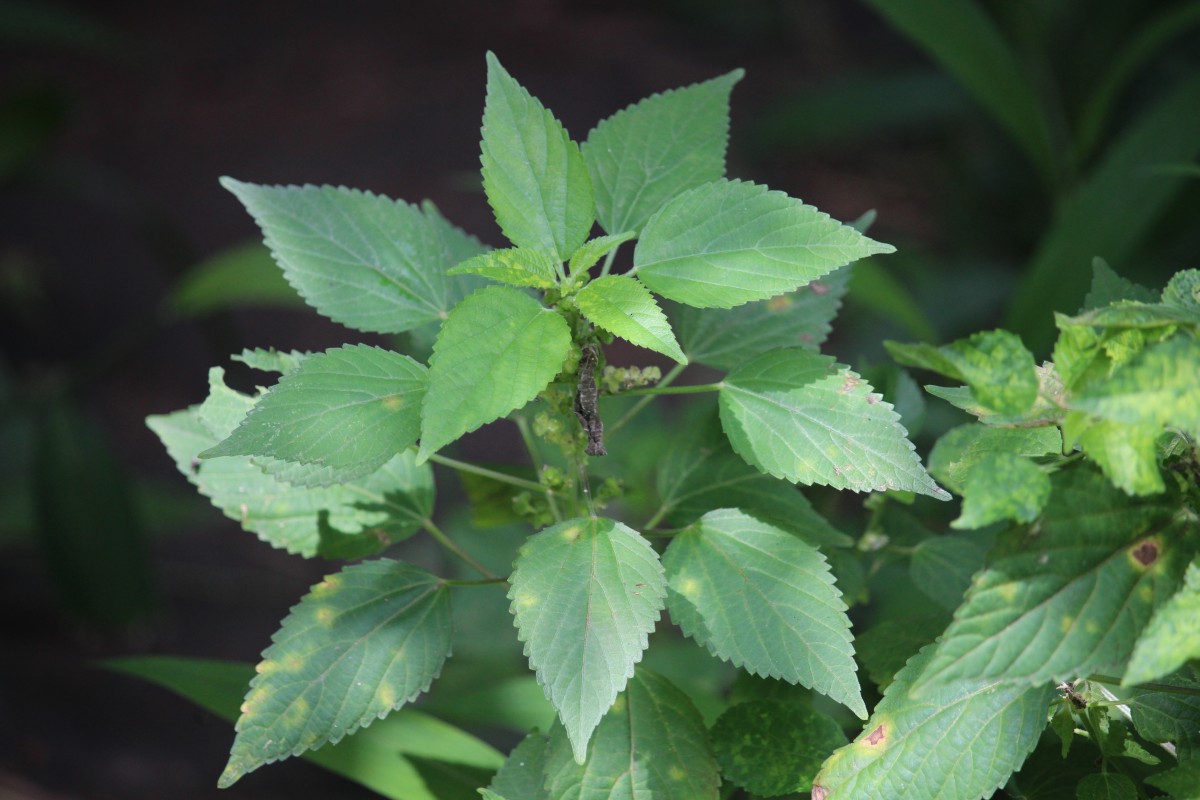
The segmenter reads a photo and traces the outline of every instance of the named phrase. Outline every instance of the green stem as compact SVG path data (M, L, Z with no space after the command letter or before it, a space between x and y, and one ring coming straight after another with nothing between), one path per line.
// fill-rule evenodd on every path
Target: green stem
M518 428L533 465L540 479L543 474L544 462L537 447L537 444L532 434L527 421L523 416L517 415L513 419ZM555 521L560 523L563 519L556 502L553 490L543 485L543 492L547 500L548 506Z
M608 429L607 435L611 437L629 422L652 401L653 396L645 396L637 403L620 419ZM657 387L667 387L684 371L685 365L677 364L658 382Z
M1152 683L1137 683L1135 688L1144 689L1154 691L1200 697L1200 688L1183 687L1151 682ZM1099 674L1087 676L1086 680L1094 682L1120 686L1121 678Z
M505 578L496 577L477 580L468 580L446 579L442 581L443 585L461 587L482 586L504 584L508 582Z
M448 536L430 519L425 519L422 523L423 527L444 547L488 579L494 581L498 577L488 569Z
M546 487L538 483L472 464L436 454L429 456L430 461L458 470L474 474L535 492L542 493L550 492Z
M673 386L665 387L660 384L654 387L626 390L609 396L613 397L677 395L707 393L718 391L724 387L723 381L718 383L682 386Z
M620 249L620 245L619 245L608 252L598 277L603 277L608 275L618 250Z
M641 527L640 530L645 531L651 531L663 519L673 506L673 503L664 503L659 508Z

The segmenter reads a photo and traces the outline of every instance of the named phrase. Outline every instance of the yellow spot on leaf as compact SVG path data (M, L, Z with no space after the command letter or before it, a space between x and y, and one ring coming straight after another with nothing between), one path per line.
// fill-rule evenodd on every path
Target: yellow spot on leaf
M334 575L326 578L315 586L313 588L311 592L312 596L317 597L323 597L336 591L341 586L341 577Z
M403 396L393 395L383 399L382 404L386 410L393 411L399 411L405 404Z
M686 777L686 773L677 766L673 766L669 769L668 774L669 778L674 781L683 781Z
M1152 587L1147 584L1143 584L1138 587L1137 593L1138 592L1139 599L1146 603L1151 603L1154 598L1154 592Z
M249 694L246 698L240 709L243 715L253 715L258 712L262 704L269 695L269 690L264 687L258 687Z
M375 698L378 705L389 709L395 706L396 702L396 696L395 691L391 686L385 685L381 685L376 694Z
M699 581L690 577L683 580L679 589L680 593L688 597L693 597L699 593L700 587Z
M1011 583L1001 585L998 590L1002 598L1007 601L1013 601L1016 597L1018 589L1016 582L1009 582Z
M335 612L331 607L323 606L316 609L314 616L318 623L327 628L332 626L336 616Z
M310 709L308 702L302 697L297 697L291 704L283 716L289 726L299 725L308 716Z
M529 608L535 606L538 602L538 598L536 595L526 592L520 592L515 597L515 601L518 606L522 608Z
M561 535L564 540L568 542L572 542L576 540L580 534L580 530L578 526L571 526L565 529L564 529Z
M791 307L795 303L792 299L785 295L779 295L767 301L767 308L773 312L781 312Z
M284 671L291 672L297 672L303 669L305 665L303 657L298 654L287 654L282 660L281 666Z
M258 663L255 668L256 672L260 675L269 675L277 671L279 664L274 661L269 659Z
M1094 634L1099 633L1100 627L1096 621L1092 620L1086 621L1084 626L1086 632L1090 634Z
M1064 615L1060 621L1060 627L1063 632L1067 632L1070 631L1074 624L1075 620L1074 616L1070 615Z
M611 713L620 714L624 712L626 708L626 701L623 696L619 696L614 703L610 710Z

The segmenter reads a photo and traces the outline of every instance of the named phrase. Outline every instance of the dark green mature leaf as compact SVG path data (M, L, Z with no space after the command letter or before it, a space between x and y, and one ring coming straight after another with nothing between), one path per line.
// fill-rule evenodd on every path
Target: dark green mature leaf
M560 725L552 730L546 757L547 791L554 800L717 800L720 778L701 716L687 696L665 678L641 666L596 730L585 761L578 763L572 756L572 743Z
M148 426L158 435L179 469L224 514L275 547L309 557L317 555L333 558L363 557L413 534L432 512L434 489L432 471L428 466L416 466L413 452L398 454L376 472L352 483L321 488L303 488L290 485L264 473L249 457L236 456L199 460L198 455L229 435L255 403L254 399L225 387L221 368L210 370L210 395L204 405L147 419Z
M479 243L431 212L381 196L340 187L264 187L223 177L221 184L238 197L262 229L266 242L287 279L312 307L336 321L362 331L397 333L441 320L453 305L455 290L445 271L462 260L465 251L483 252Z
M759 700L734 705L722 715L713 728L714 750L724 778L754 793L768 797L799 791L811 791L812 779L829 753L846 744L846 738L838 724L832 719L802 704Z
M589 282L576 296L580 311L597 326L636 345L662 353L685 365L688 360L680 349L666 316L656 303L653 296L637 279L622 275L608 275Z
M520 291L505 287L487 287L464 299L450 314L435 345L429 372L429 387L423 404L419 461L468 432L525 405L539 393L561 369L571 345L570 332L563 318Z
M1020 428L1007 428L991 427L975 424L966 424L952 429L939 438L929 456L929 472L951 490L962 495L964 481L972 469L990 455L1004 453L1032 457L1062 453L1062 437L1058 427Z
M228 248L192 267L182 278L169 297L167 303L172 313L182 316L196 316L246 306L263 306L289 308L304 308L304 302L284 278L267 248L258 241Z
M1122 681L1126 685L1150 682L1179 668L1189 659L1200 659L1200 561L1193 561L1188 567L1182 588L1166 603L1157 609L1144 630L1140 633Z
M769 350L781 347L800 347L817 351L831 331L831 321L837 313L847 289L850 273L849 268L841 268L790 293L728 309L702 309L671 303L666 308L683 350L690 360L728 371Z
M1046 710L1055 690L1048 685L1030 689L1024 685L995 684L973 687L964 682L941 684L915 698L912 691L933 657L934 647L929 645L911 660L895 677L858 739L831 755L814 781L813 800L891 800L904 797L987 798L1008 779L1034 748L1046 723Z
M1155 292L1143 286L1134 283L1118 275L1103 259L1095 258L1092 263L1093 274L1091 287L1085 298L1081 312L1104 307L1120 301L1133 301L1145 303L1155 303L1159 298Z
M456 765L479 769L496 769L504 757L488 744L445 722L412 709L402 709L334 745L303 753L302 757L393 800L440 800L429 788L409 757L441 761L444 768ZM167 657L142 657L105 661L106 667L158 684L194 702L231 723L236 721L246 686L256 675L250 664Z
M754 674L799 683L827 695L865 718L866 712L859 689L845 605L821 552L798 538L736 510L726 509L706 513L699 521L675 537L663 558L670 584L667 602L673 620L689 635L718 656Z
M589 738L633 672L663 606L666 583L657 554L639 533L612 519L592 518L565 521L531 537L521 549L511 579L511 608L529 660L565 728L577 762L583 763Z
M524 738L511 753L492 781L488 788L498 796L506 798L522 798L522 800L548 800L549 796L545 790L545 771L548 742L547 738L535 730Z
M1193 311L1200 310L1200 270L1194 269L1179 271L1171 279L1162 294L1162 303L1170 307Z
M665 297L690 306L727 308L788 293L844 265L873 254L894 252L894 248L874 241L794 198L760 185L738 181L718 180L690 190L672 199L647 222L634 252L634 267L645 286Z
M243 705L230 760L218 784L226 788L257 767L337 741L409 702L428 688L440 671L451 647L449 591L439 579L419 568L385 558L349 567L317 584L286 617L259 665Z
M997 680L1028 685L1120 668L1154 609L1174 593L1195 546L1184 522L1171 522L1172 507L1160 503L1130 500L1093 469L1081 468L1056 473L1049 503L1037 530L1009 532L999 543L988 568L978 575L918 682L920 692L931 692L955 682L977 683Z
M560 276L560 268L553 258L542 251L517 248L490 251L474 257L450 269L447 275L474 274L498 282L520 287L532 287L547 289L555 286Z
M922 467L893 408L852 371L835 363L832 358L797 349L784 349L767 352L727 375L719 397L721 423L735 450L752 465L769 474L807 484L814 483L858 491L905 490L948 500L949 495L934 483Z
M1200 760L1192 759L1172 769L1147 777L1146 782L1151 785L1166 791L1171 797L1177 800L1200 800Z
M203 459L224 456L257 456L314 466L316 470L303 475L289 474L289 482L313 485L342 483L371 474L415 442L420 431L420 406L427 384L426 367L403 355L364 345L350 345L307 357L259 400L227 439L199 455Z
M490 51L487 55L487 92L482 130L481 157L484 188L499 225L507 238L517 246L542 251L559 262L566 260L586 239L594 220L592 184L578 146L551 112L509 75Z
M1049 498L1052 489L1048 474L1027 458L1010 453L994 453L984 457L967 472L963 488L964 498L961 516L950 523L956 529L972 529L1007 520L1023 523L1034 521Z
M1200 681L1193 670L1185 670L1157 681L1155 686L1135 687L1126 698L1131 709L1133 724L1140 735L1150 742L1172 742L1183 761L1196 761L1197 749L1200 745Z
M929 597L948 610L952 611L959 606L975 572L984 566L985 552L977 543L962 536L944 535L927 538L917 545L910 556L909 571L913 584Z
M1132 780L1126 776L1118 773L1099 773L1086 776L1078 785L1076 792L1077 800L1137 800L1138 792Z
M639 230L664 203L681 192L724 176L729 124L729 95L734 85L744 76L743 70L738 70L705 82L652 95L600 122L590 133L581 150L595 189L597 219L608 233Z
M951 620L949 612L941 614L904 615L903 618L885 620L856 635L854 641L857 658L869 679L882 689L891 683L896 673L923 647L933 642L945 629Z

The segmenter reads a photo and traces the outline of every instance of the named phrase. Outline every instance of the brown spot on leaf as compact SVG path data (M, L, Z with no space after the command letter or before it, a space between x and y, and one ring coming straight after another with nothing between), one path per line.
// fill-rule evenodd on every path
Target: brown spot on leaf
M809 288L815 295L822 296L828 293L829 287L825 284L815 281L814 281L809 284Z
M1148 539L1135 546L1131 551L1132 557L1142 565L1146 567L1152 566L1158 559L1160 554L1158 543L1151 539Z
M863 740L869 745L876 746L882 743L886 738L886 730L884 725L882 723Z
M827 793L825 787L818 785L813 785L811 795L812 800L825 800Z

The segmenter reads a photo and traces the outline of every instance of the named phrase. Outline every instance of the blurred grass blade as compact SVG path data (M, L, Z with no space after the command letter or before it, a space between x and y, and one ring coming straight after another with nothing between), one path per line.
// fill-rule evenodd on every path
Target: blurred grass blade
M258 242L249 242L223 250L198 264L186 273L167 300L167 308L174 316L193 317L245 306L268 306L288 308L305 308L305 303L296 291L287 282L266 246Z

